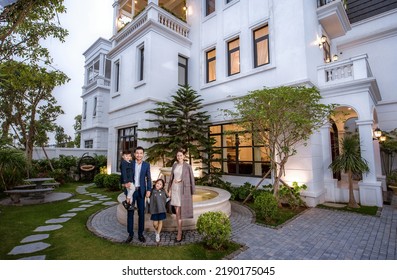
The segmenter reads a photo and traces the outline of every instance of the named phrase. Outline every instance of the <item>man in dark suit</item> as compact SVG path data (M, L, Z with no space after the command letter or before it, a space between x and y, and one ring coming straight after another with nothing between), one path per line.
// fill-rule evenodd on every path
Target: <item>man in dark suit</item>
M143 161L144 153L144 149L139 145L135 150L134 154L135 158L132 164L133 183L135 187L135 191L133 194L133 201L136 201L137 205L138 213L138 239L142 242L146 242L144 235L143 237L145 214L145 197L150 197L152 185L150 169L150 163ZM127 230L129 234L128 238L126 239L125 243L129 243L132 241L134 234L134 209L127 211Z

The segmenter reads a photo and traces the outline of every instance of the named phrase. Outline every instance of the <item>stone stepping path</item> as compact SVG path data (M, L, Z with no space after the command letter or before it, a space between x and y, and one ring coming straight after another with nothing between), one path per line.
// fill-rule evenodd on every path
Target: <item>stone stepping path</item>
M39 226L32 232L44 232L40 234L34 234L26 237L20 241L21 245L15 246L7 255L12 255L29 254L38 252L43 250L51 246L51 244L47 243L41 241L49 238L50 234L45 232L50 232L62 229L63 227L62 223L69 221L72 217L76 216L78 212L84 211L88 208L98 204L101 204L105 206L110 206L118 203L114 201L108 201L112 198L100 194L94 193L90 193L85 189L92 184L77 187L76 191L80 194L86 194L98 200L93 200L71 199L67 202L74 203L83 203L79 206L71 209L66 213L62 214L59 218L50 219L46 221L44 226ZM20 260L45 260L47 255L33 255L20 258Z

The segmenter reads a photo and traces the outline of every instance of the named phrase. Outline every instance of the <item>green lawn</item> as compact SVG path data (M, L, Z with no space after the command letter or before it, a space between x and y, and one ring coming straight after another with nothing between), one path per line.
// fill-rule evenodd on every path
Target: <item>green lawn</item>
M95 235L87 229L86 222L91 215L105 207L101 205L96 205L84 211L80 212L68 221L64 223L62 229L50 232L50 237L42 241L52 245L48 248L38 252L34 255L38 255L45 254L47 259L54 260L147 260L151 259L172 260L219 260L237 250L241 246L233 243L225 250L210 250L206 248L201 244L192 244L180 246L161 246L157 247L128 245L116 243L106 240ZM0 259L4 260L11 259L19 259L26 255L7 255L15 246L20 245L20 241L27 236L34 234L33 230L39 226L45 225L45 220L56 218L65 213L70 209L81 204L65 201L62 201L38 205L22 206L0 206ZM91 196L83 195L76 193L76 187L83 184L79 183L61 185L56 191L74 193L74 198L83 199L92 199ZM93 192L104 194L114 199L118 196L119 192L108 192L102 189L92 187ZM27 254L26 256L30 256L34 254Z

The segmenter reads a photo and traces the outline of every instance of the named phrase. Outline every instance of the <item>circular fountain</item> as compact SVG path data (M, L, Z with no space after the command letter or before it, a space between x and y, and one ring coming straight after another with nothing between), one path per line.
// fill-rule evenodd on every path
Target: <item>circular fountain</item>
M192 230L196 229L196 223L199 216L203 213L211 211L219 211L224 212L228 217L231 214L230 193L222 189L205 186L196 186L196 191L193 197L193 219L184 219L182 223L182 230ZM127 222L127 211L121 203L125 200L125 196L122 192L117 198L119 203L117 207L117 221L125 226ZM163 231L176 231L177 229L175 215L167 213L167 218L163 222ZM150 219L150 214L145 214L145 231L153 231L152 221ZM138 217L137 211L134 212L134 219L135 227L137 227Z

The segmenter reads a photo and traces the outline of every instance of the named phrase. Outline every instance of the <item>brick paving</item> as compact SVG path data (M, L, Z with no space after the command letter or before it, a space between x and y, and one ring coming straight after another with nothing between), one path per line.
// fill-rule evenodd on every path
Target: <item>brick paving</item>
M346 260L397 260L397 207L388 205L384 206L379 216L370 216L340 211L315 208L310 208L291 221L278 228L273 228L255 224L252 212L246 207L232 202L232 213L230 218L232 226L232 240L245 246L241 251L230 256L226 259L245 260ZM127 238L126 228L117 222L116 215L116 205L94 214L87 223L90 230L102 237L117 242L121 242ZM159 246L174 246L175 232L164 232ZM176 245L201 241L200 236L194 231L189 231L185 233L183 242ZM145 232L147 242L143 244L134 239L132 245L155 246L154 233Z

